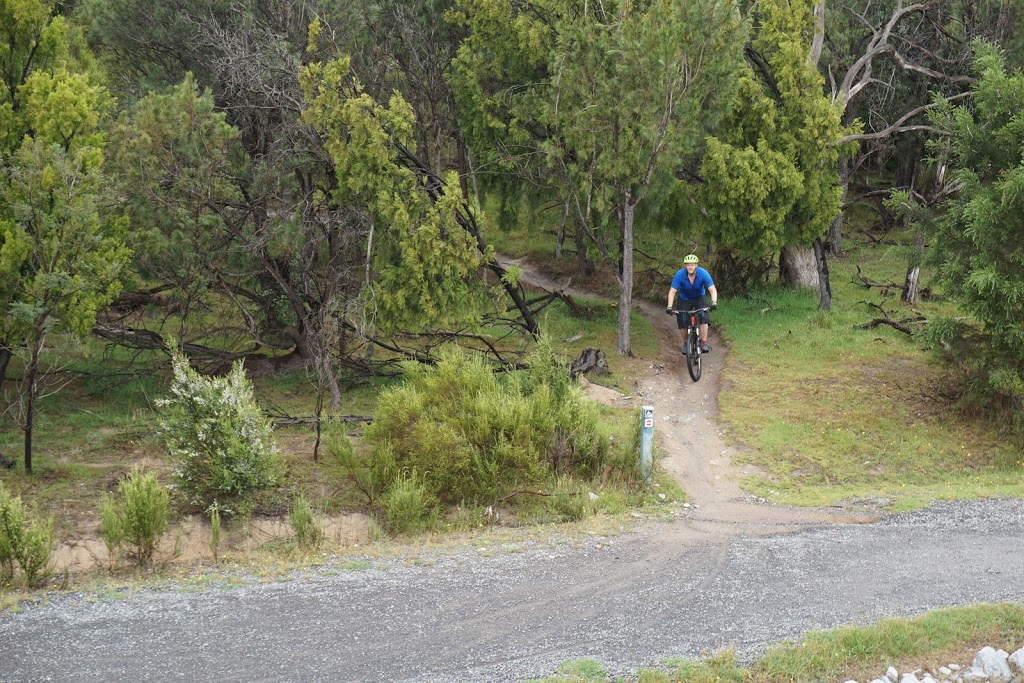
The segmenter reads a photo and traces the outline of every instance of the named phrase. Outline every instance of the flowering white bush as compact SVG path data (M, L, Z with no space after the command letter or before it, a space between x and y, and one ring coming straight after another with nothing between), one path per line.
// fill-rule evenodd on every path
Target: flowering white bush
M236 362L226 377L204 377L192 368L186 358L176 355L173 359L173 379L169 398L156 402L164 411L161 429L166 445L176 461L176 482L191 502L206 508L216 503L221 511L237 513L246 509L250 492L274 486L278 453L269 422L256 403L252 385L247 378L241 362Z

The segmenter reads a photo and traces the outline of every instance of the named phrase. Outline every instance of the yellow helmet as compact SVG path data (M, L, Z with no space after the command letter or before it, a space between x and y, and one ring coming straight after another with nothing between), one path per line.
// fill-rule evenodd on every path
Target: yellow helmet
M682 263L687 264L693 263L695 264L699 262L698 257L694 254L690 254L685 256Z

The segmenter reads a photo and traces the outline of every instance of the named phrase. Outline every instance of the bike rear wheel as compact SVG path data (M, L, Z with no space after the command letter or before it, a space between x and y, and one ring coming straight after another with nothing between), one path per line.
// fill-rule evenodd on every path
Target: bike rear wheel
M701 361L700 338L695 328L690 328L688 335L688 353L686 354L687 366L688 372L694 382L699 381L701 374Z

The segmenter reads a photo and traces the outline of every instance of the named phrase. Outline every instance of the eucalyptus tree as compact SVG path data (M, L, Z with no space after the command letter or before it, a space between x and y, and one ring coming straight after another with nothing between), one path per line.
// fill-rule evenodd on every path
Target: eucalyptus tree
M614 268L618 284L618 353L630 355L630 317L633 306L633 257L637 206L651 198L657 177L672 173L684 154L698 148L724 102L730 100L732 77L740 62L745 27L734 3L721 0L647 0L639 2L460 0L460 19L469 29L459 53L455 81L468 135L475 145L484 146L506 172L537 173L566 200L588 240Z
M935 2L894 3L840 2L828 5L822 0L817 4L824 21L819 24L823 36L820 69L829 76L832 100L842 107L844 123L861 122L863 130L848 135L844 141L857 143L858 154L844 154L839 161L840 182L845 203L853 172L871 156L870 172L893 176L896 187L911 187L920 172L925 137L930 128L924 114L935 105L935 94L954 99L962 97L972 79L970 74L971 46L974 39L993 32L1001 32L996 26L1009 20L1008 5L997 11L989 3ZM839 211L830 226L827 242L832 253L841 253L843 213ZM896 168L886 172L885 163L893 163Z

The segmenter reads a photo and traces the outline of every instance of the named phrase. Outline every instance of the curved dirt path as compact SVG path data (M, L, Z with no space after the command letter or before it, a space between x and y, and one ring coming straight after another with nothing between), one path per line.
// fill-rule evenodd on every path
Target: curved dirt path
M680 510L670 522L642 523L636 531L617 536L540 540L530 536L451 552L424 551L395 560L369 560L365 570L338 559L280 580L235 575L195 593L186 584L118 593L58 595L21 613L0 615L0 680L7 682L132 680L493 682L523 680L552 674L566 659L594 658L615 675L664 664L666 658L698 658L731 646L745 662L780 640L797 639L806 631L971 603L1024 599L1024 552L1024 502L1011 500L943 504L924 511L887 517L874 524L839 523L864 520L829 510L796 510L756 504L744 497L713 420L722 352L717 346L709 357L705 378L693 385L669 352L652 363L661 373L643 382L641 401L655 404L658 430L669 454L664 464L683 481L698 507ZM654 309L657 334L672 340L671 319Z
M695 509L685 525L669 532L676 536L689 533L728 534L776 533L809 524L832 523L871 523L879 520L878 515L849 513L839 509L817 509L767 505L742 491L738 483L745 471L733 465L731 456L736 450L722 441L717 421L721 376L728 350L712 327L709 340L713 352L703 357L701 381L693 382L688 374L680 348L681 340L674 318L664 313L664 308L645 302L633 303L652 323L659 340L660 355L651 361L651 371L641 382L636 395L642 405L654 405L656 430L663 455L660 465L686 490ZM594 298L591 294L560 283L534 270L525 259L505 259L523 269L522 282L579 297Z

